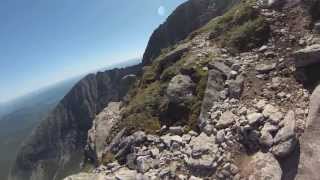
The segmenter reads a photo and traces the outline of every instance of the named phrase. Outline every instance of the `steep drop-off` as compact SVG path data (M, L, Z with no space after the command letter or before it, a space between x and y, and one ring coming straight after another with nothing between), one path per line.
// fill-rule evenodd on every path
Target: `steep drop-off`
M25 141L19 152L14 166L11 171L10 180L47 180L60 179L68 174L79 170L79 164L82 159L83 150L86 143L87 133L92 125L92 121L96 114L100 112L110 101L119 101L125 95L129 85L121 83L121 79L126 75L131 74L137 74L140 70L140 65L130 67L121 69L115 69L88 75L79 82L73 88L63 99L49 115L47 119L40 124L33 132L26 142Z

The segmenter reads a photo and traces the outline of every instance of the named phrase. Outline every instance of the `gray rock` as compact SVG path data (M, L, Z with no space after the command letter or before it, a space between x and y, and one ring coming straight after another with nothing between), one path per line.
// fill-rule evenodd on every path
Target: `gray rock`
M217 124L216 125L217 128L225 128L233 124L233 122L234 124L237 118L236 114L235 116L231 111L227 111L223 113L220 118Z
M140 173L144 173L146 172L153 167L153 159L149 156L139 156L136 160L137 165L137 169Z
M225 138L225 131L224 130L220 130L217 132L216 139L217 143L221 143L224 142Z
M295 136L295 129L296 125L295 114L293 111L289 111L286 116L283 122L284 124L284 125L279 131L276 135L274 139L274 140L276 144L282 142L283 142L291 138L294 138Z
M260 144L267 147L271 147L273 144L273 138L271 134L269 133L271 132L265 131L261 131Z
M181 136L176 136L178 135L171 136L168 134L165 135L160 137L162 138L160 138L161 140L167 147L171 147L172 143L174 143L174 142L179 144L183 144L183 140Z
M247 114L247 119L250 125L255 125L263 120L264 118L263 114L259 113L252 113L248 115Z
M214 60L209 63L209 67L210 69L214 69L219 71L225 75L226 77L229 76L230 72L232 71L231 68L222 62L215 60Z
M258 152L250 158L250 160L246 165L246 172L248 176L246 177L250 177L255 180L281 180L282 175L282 171L280 166L278 162L271 153L266 153Z
M217 166L217 164L215 162L215 158L209 155L206 155L199 159L189 158L186 162L188 168L192 173L192 174L203 177L203 176L207 176L213 174L215 169Z
M115 171L115 179L118 180L136 180L136 178L138 175L138 173L137 172L133 170L129 170L128 168L123 168L119 169L116 173Z
M276 135L274 139L274 144L275 144L272 148L272 153L276 156L282 158L286 157L292 153L295 148L297 144L297 141L295 133L295 114L293 111L289 111L286 116L283 122L285 124L284 125L279 131Z
M228 83L228 96L231 98L236 98L236 99L240 98L241 94L242 94L243 88L244 80L242 76L238 76L235 80L229 80Z
M268 118L272 115L279 112L279 109L276 107L270 104L269 104L265 106L263 111L262 114L267 118Z
M259 110L263 110L266 105L266 101L264 100L259 100L258 103L255 104L255 107Z
M211 124L209 124L205 126L202 130L202 131L208 135L209 135L213 134L214 128Z
M175 126L177 127L169 127L169 128L168 132L174 135L182 135L184 132L184 128L180 126Z
M87 141L91 149L95 151L95 156L97 157L97 161L101 161L102 155L106 145L106 140L109 136L111 132L113 125L117 123L120 119L120 102L110 102L106 108L100 113L97 115L93 122L92 128L88 131L88 139Z
M294 59L296 67L301 68L316 64L319 64L320 60L320 44L316 44L309 46L305 48L295 52L294 55Z
M319 117L320 111L320 86L318 86L311 95L310 100L309 114L307 120L307 125L304 134L300 138L300 155L298 172L295 180L306 180L304 179L313 180L319 180L320 158L320 115Z
M293 138L289 139L285 141L280 143L273 146L271 151L275 156L280 158L284 158L291 154L294 151L297 144L297 140L296 138Z
M209 154L207 153L215 154L218 150L218 146L215 142L215 141L214 137L210 136L208 136L204 133L202 133L197 137L192 138L192 139L189 144L192 149L192 154L197 155L195 156L200 156L204 154Z
M191 139L192 136L189 134L184 134L182 137L183 141L187 143L189 143Z
M173 103L177 104L186 103L192 100L193 96L193 93L195 86L194 82L193 82L189 76L185 75L178 75L174 77L173 77L170 82L169 84L166 92L170 102Z
M279 111L274 113L273 113L269 115L269 120L273 123L278 124L283 118L283 113Z
M268 73L273 70L275 69L276 65L276 63L271 63L273 64L258 64L255 69L256 69L257 72L263 74Z

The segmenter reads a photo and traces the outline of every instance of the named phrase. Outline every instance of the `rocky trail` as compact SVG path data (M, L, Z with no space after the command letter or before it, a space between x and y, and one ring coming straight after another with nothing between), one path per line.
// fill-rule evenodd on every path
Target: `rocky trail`
M308 20L303 14L300 8L291 8L296 4L289 4L287 9L280 11L268 8L261 8L261 3L253 7L258 9L271 25L271 35L268 42L262 46L245 53L235 54L220 48L208 38L209 34L196 35L190 43L189 55L199 58L208 56L212 51L216 54L215 58L201 69L209 72L209 76L204 101L208 101L201 113L203 117L199 122L200 132L188 131L183 126L162 127L158 135L146 134L140 131L121 139L113 150L124 159L125 165L114 162L101 166L94 170L94 176L107 179L177 179L181 180L214 179L232 179L236 180L245 179L251 180L282 179L294 179L298 173L299 155L305 163L296 179L317 179L312 168L319 166L319 162L310 162L310 155L304 151L310 150L312 154L319 150L319 143L312 141L319 132L316 125L305 129L309 108L310 91L313 85L296 77L299 70L297 65L301 60L296 58L299 54L298 50L315 45L318 41L318 36L305 29L303 25L307 24ZM185 80L179 80L180 86L185 89L192 85ZM217 81L217 73L223 77L223 81ZM314 116L318 115L318 109L314 109ZM312 171L307 177L305 170ZM315 101L310 107L319 105ZM186 79L189 77L180 77L180 79ZM314 95L311 101L317 99ZM76 177L69 177L70 180ZM301 148L300 152L296 151Z
M65 180L85 180L90 179L109 180L150 180L165 179L188 180L295 180L318 180L317 171L320 167L320 142L318 138L320 134L320 88L318 84L320 80L320 27L319 18L315 19L308 12L308 5L298 0L248 0L246 1L229 1L235 7L215 18L202 28L191 31L187 37L163 50L157 58L145 60L142 72L135 75L125 74L121 81L128 80L134 86L126 88L128 92L123 98L110 99L107 106L95 117L88 133L84 162L82 164L83 173L76 174L65 178ZM167 25L160 26L160 30ZM224 45L229 43L230 47Z

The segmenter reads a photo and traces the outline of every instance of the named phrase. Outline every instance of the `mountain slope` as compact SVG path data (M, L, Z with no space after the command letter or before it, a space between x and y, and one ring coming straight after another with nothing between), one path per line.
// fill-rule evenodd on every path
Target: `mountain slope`
M145 65L149 64L153 60L161 53L161 50L169 47L186 38L190 33L204 25L213 18L222 14L227 10L234 4L240 0L189 0L178 7L168 18L165 23L159 26L153 33L149 40L147 47L143 56L143 64Z
M127 68L110 70L105 72L100 72L96 74L91 74L87 76L74 86L72 90L64 97L56 107L40 125L34 130L32 134L20 149L14 166L12 169L9 179L19 180L34 179L44 180L49 179L60 179L68 173L73 172L79 168L79 163L82 159L83 148L86 141L87 132L92 124L92 120L98 112L100 112L109 101L113 100L117 101L124 95L125 89L118 83L126 74L135 74L140 70L140 66L133 66Z
M0 179L7 179L10 169L13 164L16 154L22 142L30 133L34 127L39 124L40 121L44 119L47 115L58 103L63 97L72 87L80 78L76 78L74 79L68 80L57 84L39 91L17 99L11 102L5 103L2 108L4 114L2 118L0 118L0 147L2 147L0 150L1 157L0 158L0 166L4 168L0 168Z

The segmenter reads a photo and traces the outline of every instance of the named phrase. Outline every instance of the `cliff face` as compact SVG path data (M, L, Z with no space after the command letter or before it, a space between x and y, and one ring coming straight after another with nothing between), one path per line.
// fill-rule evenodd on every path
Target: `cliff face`
M156 57L161 53L161 49L163 49L175 44L180 41L184 39L192 32L202 26L206 24L208 21L217 16L220 16L234 4L240 0L190 0L179 6L168 18L165 23L159 26L153 33L150 39L143 57L143 65L149 64Z
M68 174L79 170L79 164L82 159L83 150L86 143L87 133L92 125L92 121L97 113L98 113L111 101L119 101L125 95L129 85L121 83L121 78L129 74L137 74L140 70L140 65L130 67L121 69L116 69L89 75L84 78L78 83L74 87L63 99L50 114L47 119L40 124L33 132L26 142L24 143L19 152L14 166L11 171L10 180L25 180L29 179L36 180L46 180L59 179Z

